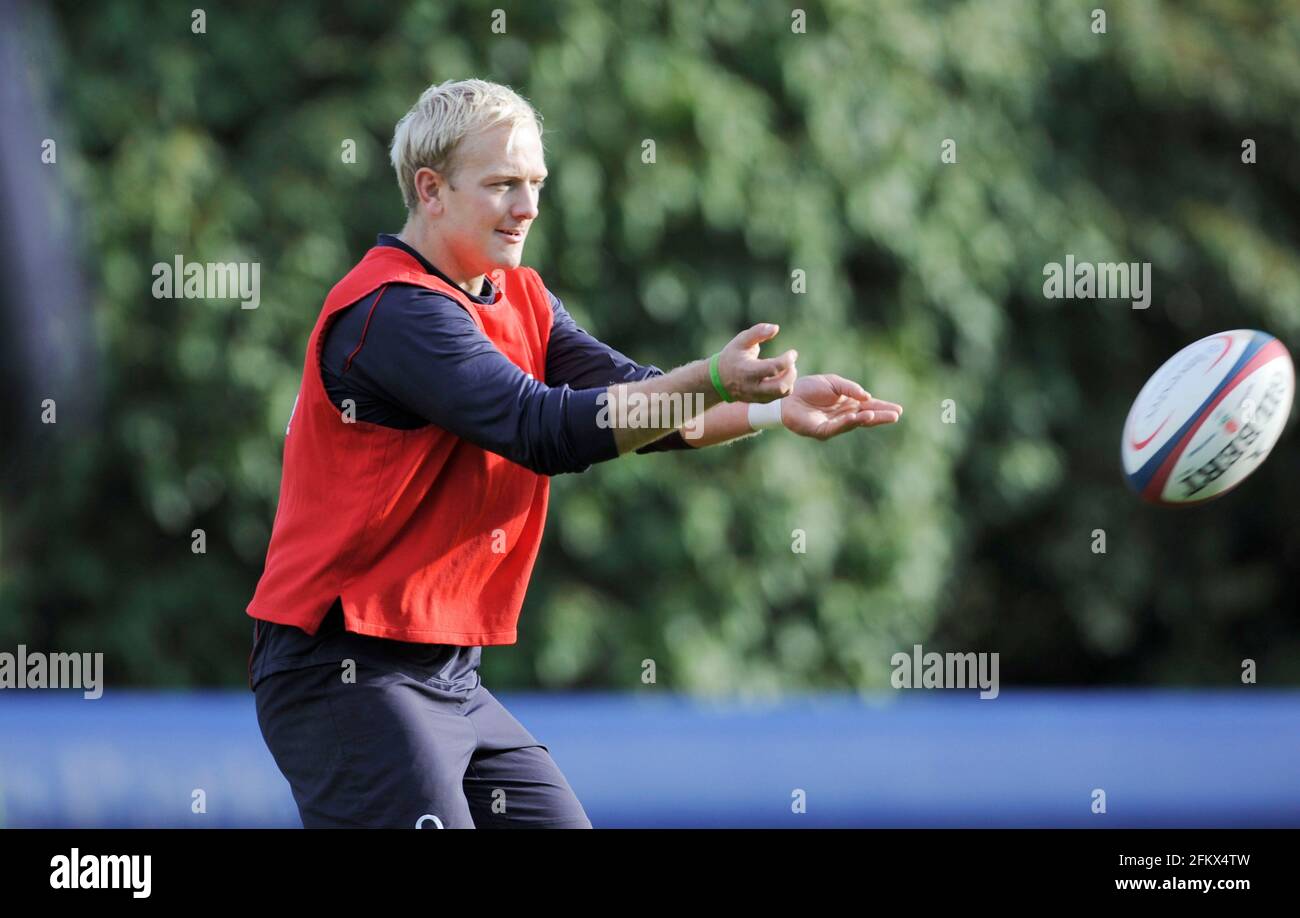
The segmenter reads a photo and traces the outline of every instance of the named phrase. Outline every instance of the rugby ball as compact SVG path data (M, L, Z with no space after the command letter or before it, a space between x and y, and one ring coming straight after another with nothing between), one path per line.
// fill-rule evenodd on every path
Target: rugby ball
M1185 347L1160 367L1139 392L1125 422L1121 449L1123 470L1129 486L1148 502L1165 505L1193 505L1224 494L1242 482L1263 462L1283 431L1291 409L1295 379L1291 355L1279 340L1259 330L1239 329L1208 336Z

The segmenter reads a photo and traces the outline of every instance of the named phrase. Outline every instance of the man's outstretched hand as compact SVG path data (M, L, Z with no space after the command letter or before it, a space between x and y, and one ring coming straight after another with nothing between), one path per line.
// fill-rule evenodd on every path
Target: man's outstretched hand
M874 398L859 384L834 374L820 374L798 378L791 394L785 397L781 404L781 420L785 427L799 435L821 440L826 440L857 427L871 427L898 422L902 412L902 405Z

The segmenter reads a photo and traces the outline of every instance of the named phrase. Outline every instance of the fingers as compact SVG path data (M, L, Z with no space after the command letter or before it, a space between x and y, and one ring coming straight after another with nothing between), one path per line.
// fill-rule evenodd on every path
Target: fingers
M858 410L875 412L877 415L881 413L892 413L894 422L901 416L904 410L900 404L881 399L875 398L858 383L835 374L825 374L825 378L835 392L840 395L841 400L846 397L853 399L858 403Z
M791 349L776 357L763 359L754 361L755 371L759 379L765 379L770 377L784 374L795 367L798 355L797 350Z
M742 361L740 368L742 385L742 397L747 401L768 402L790 394L798 377L796 362L798 354L796 350L791 350L777 357L763 360L749 359Z
M769 397L769 401L788 396L793 389L797 378L797 368L792 365L787 371L776 376L765 379L758 385L758 390L761 395Z
M848 414L840 416L828 421L822 431L821 440L829 439L857 426L865 426L860 424L854 414Z
M733 339L733 343L744 349L756 347L765 341L769 340L777 335L779 331L779 326L772 323L759 323L740 333Z
M858 426L871 427L895 423L899 420L900 412L892 410L866 410L857 412L856 418Z
M903 411L901 404L875 398L860 385L856 382L835 374L824 374L825 379L830 383L834 391L842 395L851 397L861 403L861 409L879 412L891 412L900 418Z
M824 374L836 392L865 402L870 401L872 397L861 385L856 382L835 374Z
M866 428L888 425L898 421L899 415L892 411L882 411L864 410L838 416L827 421L820 432L819 439L829 439L852 429L861 427Z
M750 394L746 400L762 403L766 403L789 395L793 389L798 376L796 368L792 363L787 370L776 375L763 378L755 378L749 383L747 390Z
M791 349L776 357L763 359L758 356L760 344L774 337L780 330L775 323L759 323L737 335L722 352L718 368L723 385L734 398L743 401L764 403L790 394L797 379L796 363L799 352Z
M900 417L903 410L901 405L879 399L872 398L862 404L860 410L891 412Z

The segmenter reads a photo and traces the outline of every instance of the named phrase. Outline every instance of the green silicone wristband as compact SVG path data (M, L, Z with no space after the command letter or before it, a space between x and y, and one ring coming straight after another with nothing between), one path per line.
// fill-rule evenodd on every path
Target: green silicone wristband
M709 362L710 375L713 386L723 401L729 403L734 401L723 385L721 379L718 367L721 352L717 352L711 358Z

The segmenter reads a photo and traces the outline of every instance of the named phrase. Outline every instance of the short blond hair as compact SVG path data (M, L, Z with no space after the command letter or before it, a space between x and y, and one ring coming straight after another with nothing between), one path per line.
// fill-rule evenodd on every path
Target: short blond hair
M512 128L509 143L513 145L515 130L522 124L532 123L541 135L541 116L528 101L507 86L477 79L470 79L429 86L396 126L390 152L390 158L408 211L414 210L419 201L414 178L419 168L428 167L449 178L456 169L455 154L461 141L472 134L507 122Z

